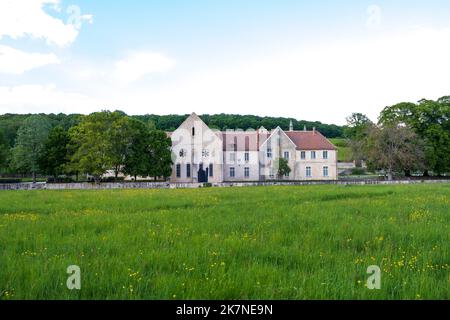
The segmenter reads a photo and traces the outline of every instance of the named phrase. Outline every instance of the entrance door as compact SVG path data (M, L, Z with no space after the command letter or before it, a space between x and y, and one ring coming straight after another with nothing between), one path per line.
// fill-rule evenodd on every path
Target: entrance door
M204 170L203 168L203 164L201 164L199 165L198 178L198 182L201 183L207 183L208 181L208 169Z

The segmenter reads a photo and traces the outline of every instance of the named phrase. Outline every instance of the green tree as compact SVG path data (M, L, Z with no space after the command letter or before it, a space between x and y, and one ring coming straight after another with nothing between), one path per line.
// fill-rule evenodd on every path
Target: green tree
M61 126L58 126L52 129L44 145L43 149L38 158L38 163L39 167L43 173L54 176L55 179L64 172L66 163L68 162L68 152L69 136L67 131Z
M18 132L15 145L12 151L12 163L14 168L18 171L24 173L32 173L33 178L33 182L36 182L36 173L39 171L38 158L43 148L51 127L49 120L43 116L35 115L36 116L31 116L24 121Z
M369 126L373 124L373 123L366 115L359 113L353 113L352 115L346 118L347 125L344 129L344 135L346 138L353 139L357 139L365 136L366 130Z
M379 123L383 125L406 125L413 129L418 136L425 141L426 147L426 169L425 176L428 172L428 170L432 170L439 175L450 171L450 97L446 96L441 98L436 101L423 99L416 104L412 103L400 103L386 108L380 113Z
M164 131L155 130L149 132L149 176L155 177L155 181L159 177L164 177L165 179L171 175L172 171L172 167L171 140Z
M69 167L71 171L91 174L96 182L100 181L101 177L108 170L112 169L116 163L115 155L111 155L114 149L111 137L115 136L114 132L116 124L123 116L120 112L114 112L104 111L91 114L83 118L81 122L76 126L71 128L69 131L71 141L69 149L73 152L71 159L71 164Z
M383 170L389 180L393 179L394 174L401 172L408 172L423 169L424 163L424 145L420 138L416 135L414 131L409 128L404 126L389 125L382 127L373 126L370 130L366 141L367 163L370 168L378 170Z
M281 180L284 176L288 176L291 172L291 167L290 169L288 160L282 158L278 158L276 162L277 174L278 178Z
M128 175L133 176L137 181L137 176L145 176L149 174L150 170L150 161L149 157L150 153L150 132L148 127L143 122L136 120L132 119L129 124L129 129L131 142L128 150L125 155L123 166L123 172Z
M0 132L0 173L7 172L9 153L9 149L10 149L6 140L6 139L1 131Z
M372 121L365 115L360 113L353 113L352 115L346 118L347 125L344 129L344 135L347 139L347 144L350 148L351 152L351 158L358 161L358 162L367 160L367 154L366 150L367 140L368 134L374 125Z
M113 120L111 124L110 132L108 137L109 143L109 148L108 152L110 156L111 163L115 174L115 178L117 179L119 173L123 171L123 165L132 145L133 134L131 126L131 119L123 115L121 117L120 113L116 113Z

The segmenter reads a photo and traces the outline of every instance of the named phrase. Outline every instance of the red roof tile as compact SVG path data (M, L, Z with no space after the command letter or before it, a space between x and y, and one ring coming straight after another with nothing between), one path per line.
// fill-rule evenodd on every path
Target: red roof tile
M318 131L286 131L287 136L292 140L297 147L298 150L338 150L335 146Z

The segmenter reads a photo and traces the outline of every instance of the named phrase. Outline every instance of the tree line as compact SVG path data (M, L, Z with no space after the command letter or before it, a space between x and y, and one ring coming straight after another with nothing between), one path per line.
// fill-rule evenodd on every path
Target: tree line
M250 115L235 115L220 114L216 115L202 115L201 117L206 124L212 128L224 131L228 129L240 129L244 130L251 129L256 129L262 126L269 130L274 129L279 126L284 130L288 130L291 119L295 130L303 130L304 126L311 130L314 127L328 138L338 138L343 136L344 127L335 125L322 124L321 122L312 122L287 118L261 117ZM176 130L189 115L139 115L137 116L128 116L132 119L138 120L142 122L152 129L170 132ZM18 130L23 124L25 120L31 116L31 114L26 115L16 114L5 114L0 116L0 133L3 137L5 143L13 148L15 142ZM78 124L84 115L76 114L60 114L38 114L42 117L46 118L52 127L57 126L61 126L66 130Z
M279 126L284 130L289 130L291 120L295 130L303 130L305 126L310 130L314 127L328 138L338 138L343 136L344 127L331 124L324 124L317 121L313 122L282 117L263 117L251 115L242 115L224 114L210 115L206 114L200 116L205 123L212 129L217 129L222 131L238 129L246 130L251 129L257 129L262 126L269 130L275 129ZM137 119L149 124L158 130L175 131L189 115L168 115L164 116L152 115L143 115L141 116L133 116Z
M81 174L89 174L97 183L107 171L114 170L116 179L120 173L131 176L156 177L168 177L171 173L171 140L164 131L154 129L143 122L130 117L119 111L112 112L103 111L84 116L76 116L67 121L67 125L52 123L52 119L43 115L32 115L27 117L18 129L13 146L9 147L7 137L0 132L0 167L3 173L12 173L31 174L34 182L38 173L45 175L52 176L56 179L63 175L77 176Z
M384 108L379 117L378 123L373 123L365 114L355 113L347 118L347 126L344 131L344 135L349 139L354 159L364 160L370 170L383 170L390 181L396 175L410 176L414 173L419 173L425 176L434 175L439 176L450 173L450 96L445 96L435 101L424 99L414 103L404 102Z

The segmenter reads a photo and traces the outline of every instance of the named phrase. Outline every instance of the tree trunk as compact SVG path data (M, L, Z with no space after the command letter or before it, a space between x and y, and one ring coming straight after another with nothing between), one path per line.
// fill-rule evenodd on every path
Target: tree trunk
M36 182L36 173L34 170L32 173L32 180L35 185Z
M392 171L388 171L387 175L388 181L393 181L393 176Z
M409 170L404 170L405 177L411 177L411 171Z
M134 177L135 179L135 183L137 180L137 175L135 175Z
M429 177L429 170L425 170L423 174L424 177Z

